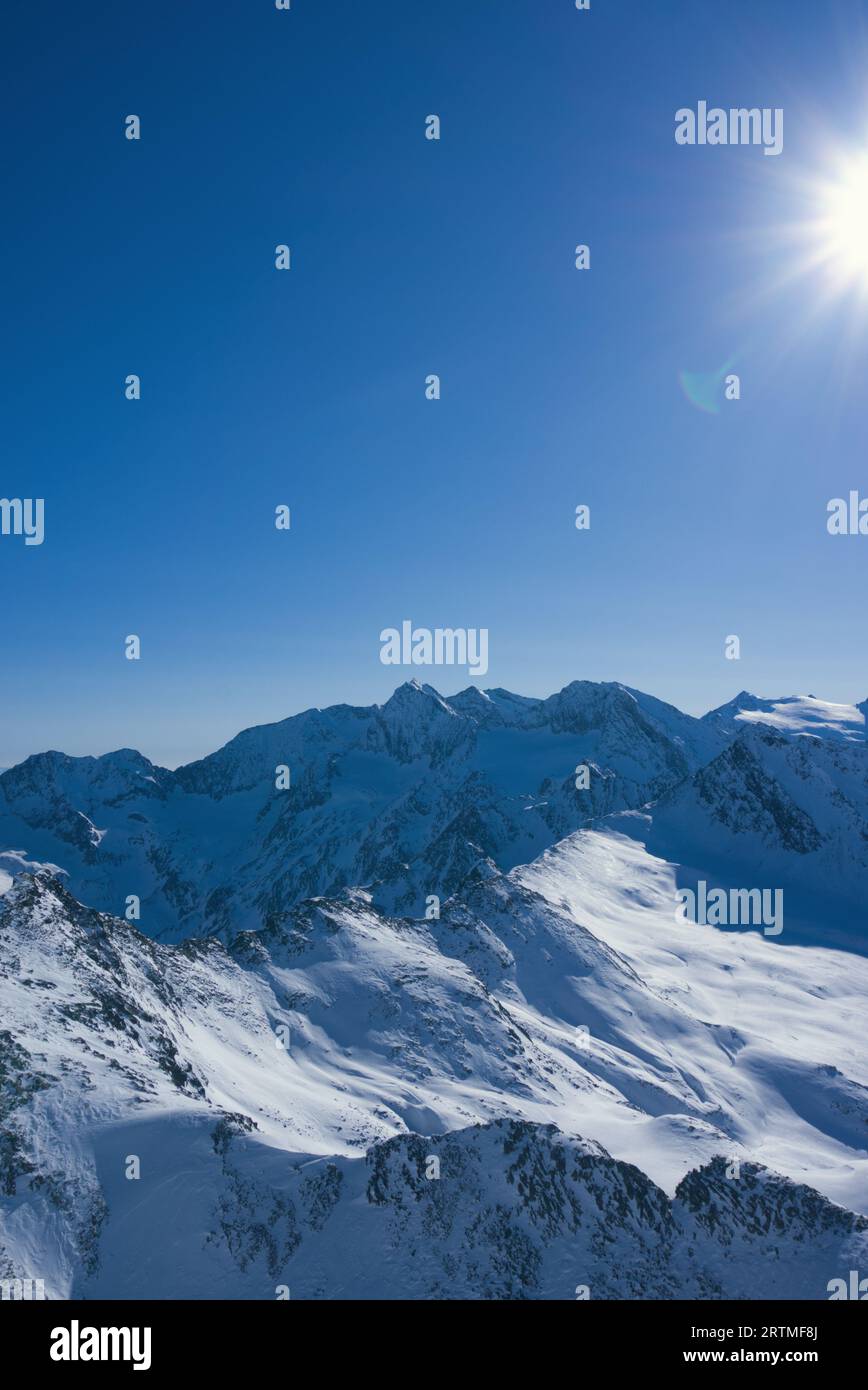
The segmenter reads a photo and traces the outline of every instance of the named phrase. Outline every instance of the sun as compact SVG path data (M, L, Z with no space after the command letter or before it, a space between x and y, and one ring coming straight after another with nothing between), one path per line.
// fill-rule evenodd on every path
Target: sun
M795 350L806 337L823 340L835 358L835 369L842 401L863 371L868 333L868 114L860 110L860 118L846 133L819 121L791 166L763 172L765 187L752 201L751 210L735 238L754 268L733 300L734 314L753 325L757 336L760 311L776 324L779 358Z
M868 320L868 142L863 124L859 139L845 145L831 133L825 133L807 163L783 172L783 181L775 190L776 216L766 202L767 220L746 234L762 252L763 279L753 287L753 300L770 298L785 290L798 293L799 313L796 337L815 324L822 315L844 313L849 324L847 342L864 337Z
M832 176L821 181L818 188L817 220L813 228L817 253L827 273L841 291L852 289L868 296L868 150L840 160Z

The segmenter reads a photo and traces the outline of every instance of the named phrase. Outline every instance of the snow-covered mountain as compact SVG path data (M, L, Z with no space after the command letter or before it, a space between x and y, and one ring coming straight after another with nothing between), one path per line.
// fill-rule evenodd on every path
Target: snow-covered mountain
M387 911L421 914L429 897L448 898L481 856L505 870L528 860L592 819L653 801L705 766L751 727L865 747L863 711L806 699L763 701L744 694L700 720L623 685L575 682L545 701L472 687L448 700L414 681L399 688L383 707L316 710L243 732L212 756L174 771L159 768L129 748L97 758L72 758L56 752L40 753L0 775L0 845L63 868L78 899L109 912L125 914L130 897L139 899L139 926L147 934L165 940L259 927L304 898L365 884ZM280 768L288 769L289 788L277 788Z
M474 1297L571 1298L582 1284L596 1297L826 1297L826 1284L864 1258L868 1205L868 1057L861 1022L868 962L836 951L787 951L754 932L737 937L674 921L670 868L650 870L635 842L607 831L580 831L523 870L481 872L435 922L385 918L359 890L299 905L263 931L163 945L73 899L53 873L6 859L6 891L0 900L0 1271L7 1278L43 1278L51 1296L272 1297L280 1284L301 1297Z
M207 1203L198 1185L171 1212L176 1223L173 1258L163 1250L150 1270L174 1296L188 1296L193 1288L220 1289L232 1297L331 1300L540 1300L677 1298L827 1299L829 1282L866 1266L868 1221L756 1165L747 1165L733 1181L721 1159L690 1173L671 1199L635 1167L614 1161L600 1146L561 1135L555 1127L503 1120L435 1137L401 1136L373 1147L364 1157L263 1163L262 1147L228 1122L185 1142L201 1162L210 1139L206 1178L212 1185ZM150 1240L110 1260L87 1283L88 1292L138 1295L151 1287L135 1257L154 1249ZM163 1204L145 1199L135 1227L166 1218ZM177 1247L200 1254L195 1268L178 1270Z
M381 710L332 709L246 732L204 761L169 773L129 750L92 760L41 754L0 776L0 1277L43 1278L52 1296L273 1297L285 1285L296 1298L534 1298L613 1297L827 1297L827 1283L868 1262L868 1048L864 1032L868 939L863 922L868 846L868 747L854 720L744 696L699 721L624 686L576 683L548 701L472 689L446 701L427 686L404 685ZM678 895L699 883L783 891L783 931L688 920ZM142 894L141 924L118 919L128 894ZM277 766L291 766L291 790L273 787ZM588 790L575 788L576 765L592 768ZM440 914L424 912L428 894L441 898Z
M164 939L257 927L302 898L360 884L372 885L378 904L392 911L421 912L429 895L449 896L480 856L489 856L503 869L522 863L595 816L642 804L686 776L724 747L727 735L653 698L619 685L575 682L546 701L472 688L448 700L413 681L400 687L383 707L312 710L281 722L244 731L213 755L171 773L129 749L96 758L71 758L55 751L34 756L0 776L0 845L61 866L80 900L120 915L132 894L141 901L141 930ZM588 787L577 791L575 768L588 766ZM277 768L289 768L289 789L277 790Z
M783 734L770 724L759 722L748 724L721 754L647 807L608 818L611 828L641 839L651 853L680 865L680 883L693 888L699 878L722 886L779 890L783 896L785 940L868 951L868 922L864 910L868 870L868 744L833 734L829 739Z
M746 726L761 724L791 735L813 735L821 738L865 743L868 700L858 705L837 704L821 700L812 695L762 699L742 690L733 700L703 716L703 722L733 737Z

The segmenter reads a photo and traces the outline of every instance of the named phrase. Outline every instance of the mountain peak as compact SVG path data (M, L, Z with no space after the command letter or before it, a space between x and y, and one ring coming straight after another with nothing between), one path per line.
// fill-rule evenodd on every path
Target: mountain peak
M411 678L399 685L393 692L386 705L397 699L412 698L423 696L443 702L443 698L437 690L429 684L421 682L416 678Z
M835 703L820 699L813 695L797 695L763 698L742 690L734 699L704 715L701 722L714 726L731 738L751 724L761 724L771 727L788 736L812 736L847 742L862 742L865 738L866 713L861 706Z
M398 686L390 697L380 708L380 713L385 716L399 713L402 717L408 713L415 715L420 713L425 717L437 711L454 718L456 713L441 694L431 685L411 679Z

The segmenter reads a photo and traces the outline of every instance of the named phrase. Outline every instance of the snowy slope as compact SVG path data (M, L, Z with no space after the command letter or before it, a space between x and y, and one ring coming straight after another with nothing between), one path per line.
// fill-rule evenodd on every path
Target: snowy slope
M793 738L763 724L748 725L718 757L642 811L613 816L605 823L625 834L638 837L653 854L679 865L681 886L694 887L699 878L721 886L781 890L784 909L784 940L837 946L868 952L868 923L863 912L868 873L868 744L847 739Z
M628 998L595 990L593 978L572 977L572 1019L590 1026L589 1067L606 1061L611 1044L648 1062L644 1076L637 1067L633 1099L643 1113L610 1128L607 1117L579 1132L602 1141L613 1154L636 1163L669 1190L698 1151L705 1158L722 1151L719 1131L728 1136L725 1151L745 1155L824 1191L830 1198L859 1210L868 1211L868 1048L864 1027L868 963L863 957L831 949L792 945L750 929L732 931L686 921L676 901L680 867L650 853L645 844L610 827L578 832L530 865L513 871L506 879L545 899L559 916L585 927L643 982ZM653 1084L667 1092L655 1107ZM536 942L528 942L533 963Z
M479 873L436 923L384 918L362 892L300 905L261 933L241 933L229 950L214 938L162 947L130 926L77 905L53 874L21 864L0 901L0 1189L3 1193L0 1262L19 1277L45 1277L55 1294L272 1297L275 1283L289 1282L301 1297L394 1296L402 1281L420 1297L570 1297L566 1277L616 1296L739 1295L758 1281L757 1194L743 1182L757 1162L811 1190L797 1199L814 1223L796 1237L782 1231L778 1289L818 1298L861 1226L816 1196L868 1212L868 1059L861 1022L868 962L833 951L786 949L752 932L733 937L673 920L673 867L651 859L635 841L609 831L580 831L523 870ZM681 1180L719 1155L746 1165L733 1187L730 1239L746 1252L737 1277L716 1231L699 1255L693 1221L709 1215L705 1176L689 1220L674 1199ZM556 1162L545 1126L558 1125L579 1168L562 1195L516 1181L511 1130L467 1130L467 1126L519 1122L531 1172ZM443 1157L443 1170L430 1219L412 1196L414 1241L438 1220L457 1234L409 1265L403 1224L421 1151ZM597 1176L583 1161L601 1143L607 1206L598 1229L587 1223ZM603 1239L625 1249L626 1270L590 1257ZM385 1164L393 1174L374 1200L368 1178ZM505 1270L502 1249L527 1248L527 1260ZM418 1133L411 1149L373 1146ZM142 1164L139 1179L125 1176L131 1155ZM363 1292L372 1265L382 1272Z

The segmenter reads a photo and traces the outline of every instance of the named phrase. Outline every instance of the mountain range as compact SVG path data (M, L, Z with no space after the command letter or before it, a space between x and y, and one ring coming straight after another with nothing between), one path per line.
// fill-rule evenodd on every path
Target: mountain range
M155 766L133 749L93 758L71 758L57 752L39 753L0 775L0 844L61 867L79 900L122 916L129 896L138 898L140 930L168 941L261 927L306 897L333 894L348 886L369 886L378 906L395 913L420 914L432 894L445 901L482 856L509 870L597 818L655 801L707 766L724 779L748 776L734 753L718 764L736 737L746 749L748 733L810 734L839 765L833 774L835 788L848 796L847 758L857 784L865 740L865 708L830 704L812 699L761 701L745 693L700 720L626 686L578 681L545 701L472 687L449 699L413 681L404 685L381 707L338 706L244 731L211 756L172 771ZM822 785L800 789L798 769L780 792L783 804L797 806L810 823L827 796ZM757 806L765 792L747 784L736 818L775 835ZM833 857L837 832L849 833L843 811L807 833ZM587 789L576 791L578 766L587 767ZM703 816L712 815L710 785L703 794ZM290 786L275 787L282 767Z
M0 1278L43 1278L50 1297L438 1298L828 1298L827 1283L868 1262L868 1055L865 1043L868 762L865 707L742 695L698 720L625 685L576 682L545 701L471 688L452 698L408 682L382 707L317 710L243 733L203 761L167 771L130 749L91 759L39 753L0 777ZM699 883L783 891L783 931L774 938L748 923L721 927L689 921L677 909L679 889Z

